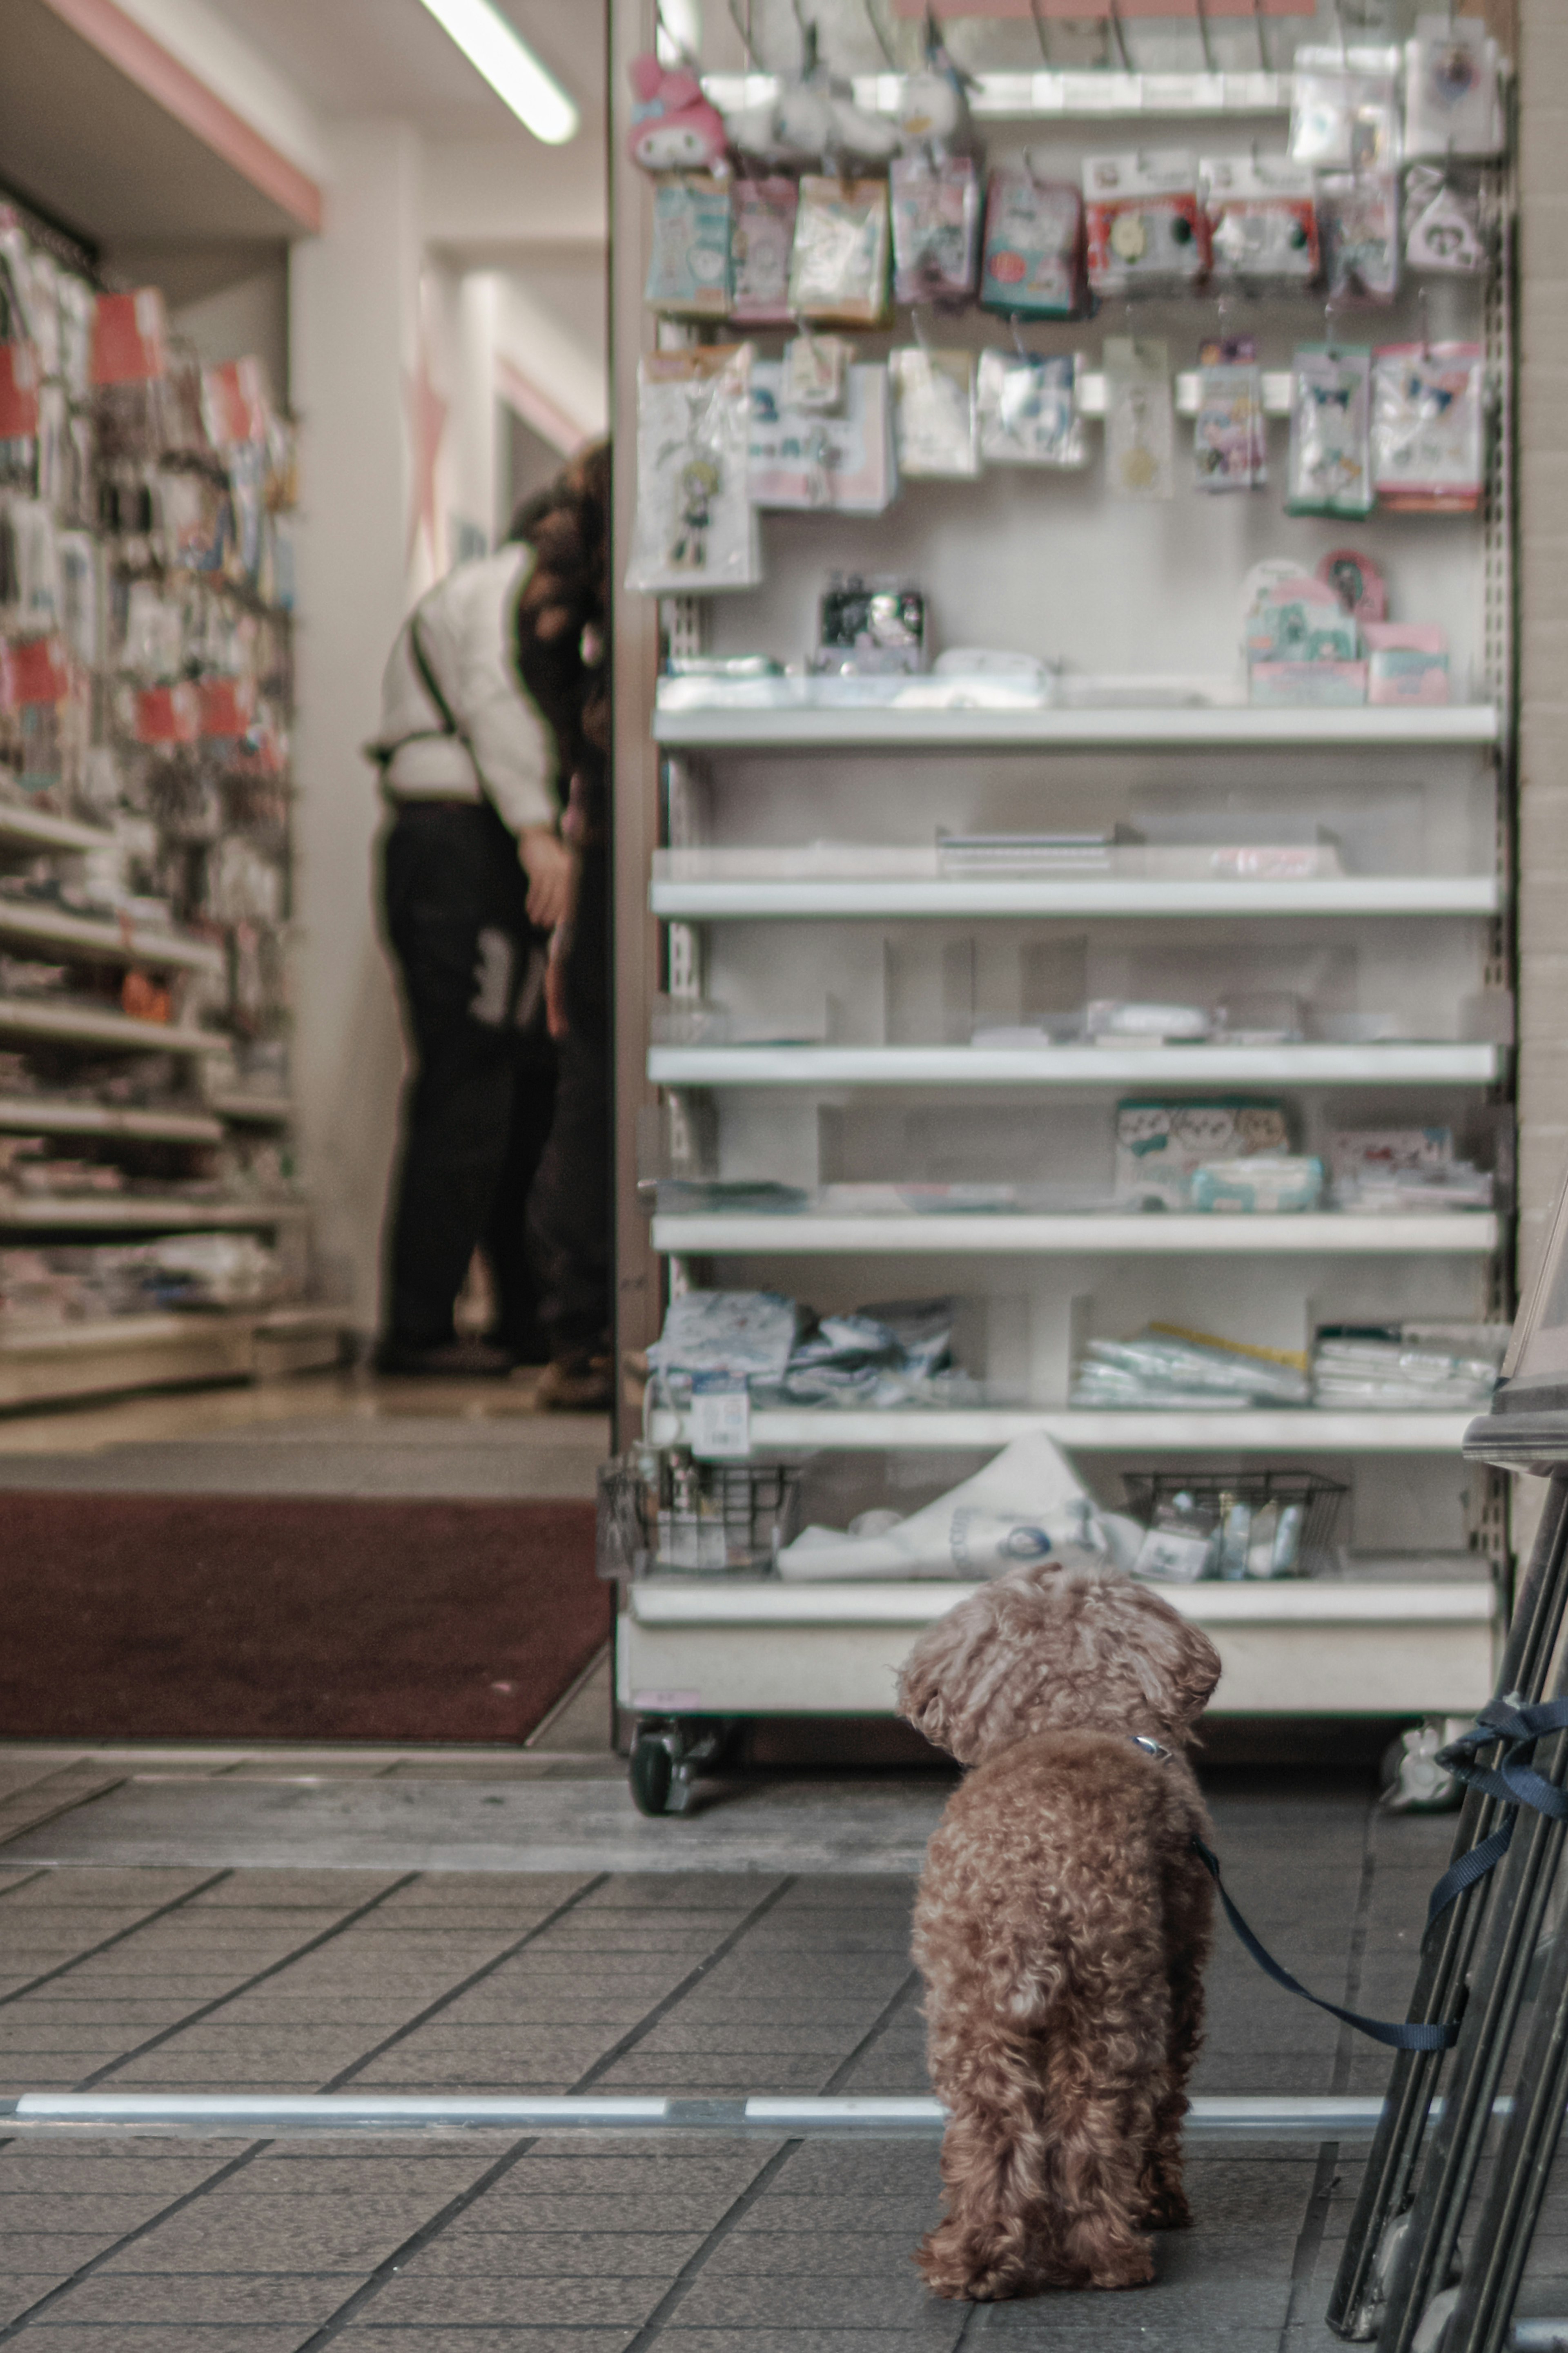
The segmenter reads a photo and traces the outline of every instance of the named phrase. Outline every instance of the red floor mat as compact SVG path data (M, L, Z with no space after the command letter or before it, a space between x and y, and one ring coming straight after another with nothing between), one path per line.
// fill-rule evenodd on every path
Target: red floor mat
M585 1665L610 1630L609 1589L594 1576L594 1507L587 1503L316 1500L11 1491L0 1494L0 1736L72 1738L504 1743L525 1738Z

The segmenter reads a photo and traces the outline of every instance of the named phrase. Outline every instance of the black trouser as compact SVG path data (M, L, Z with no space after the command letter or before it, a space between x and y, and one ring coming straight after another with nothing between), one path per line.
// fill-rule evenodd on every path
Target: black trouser
M555 1117L529 1208L530 1240L541 1286L540 1314L554 1357L606 1352L610 1345L611 1178L608 857L603 847L590 847L583 852L576 906L563 977L567 1035L560 1042Z
M539 1355L537 1297L526 1240L526 1206L552 1124L556 1080L554 1053L545 1029L542 998L544 941L526 919L527 883L514 839L489 805L429 801L400 805L383 846L383 890L386 934L400 971L414 1066L404 1095L402 1155L389 1221L390 1337L415 1346L437 1346L453 1338L453 1311L476 1246L484 1245L499 1294L499 1340L520 1355Z

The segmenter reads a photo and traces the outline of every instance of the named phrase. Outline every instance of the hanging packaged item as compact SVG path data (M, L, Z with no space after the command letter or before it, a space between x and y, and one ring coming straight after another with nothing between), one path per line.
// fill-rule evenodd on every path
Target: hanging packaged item
M973 296L976 284L980 206L979 185L973 158L964 154L934 158L921 150L892 160L889 169L895 298L904 303L959 303Z
M758 361L752 365L749 493L757 507L877 514L890 505L896 488L887 370L879 364L848 368L838 412L797 406L789 402L786 363Z
M1287 509L1290 513L1364 516L1372 511L1370 431L1371 353L1367 350L1307 346L1297 351L1292 369L1290 438Z
M1086 158L1082 168L1089 283L1101 296L1146 290L1180 290L1204 280L1210 265L1207 222L1199 198L1196 161L1189 151L1169 150L1096 155Z
M679 174L658 180L654 189L652 246L645 298L649 308L665 315L720 319L728 313L731 298L731 204L728 185L698 174Z
M888 182L881 180L847 180L808 174L801 180L789 282L790 310L809 320L870 325L881 323L887 316L889 226Z
M1252 337L1207 343L1200 348L1198 407L1194 427L1194 487L1204 493L1262 488L1268 481L1266 424L1261 377Z
M801 332L785 344L782 362L783 375L779 397L785 406L825 414L841 412L847 396L849 368L856 346L837 335L816 335L804 327Z
M751 587L762 577L760 540L747 480L752 347L742 343L646 354L638 368L637 497L627 589L647 594L707 594Z
M1399 182L1395 173L1366 174L1325 174L1319 181L1319 213L1328 291L1331 299L1384 304L1394 300L1399 284Z
M1504 144L1504 124L1500 85L1500 50L1482 18L1444 13L1417 16L1414 37L1405 44L1405 153L1411 156L1487 157L1500 153Z
M1173 495L1174 423L1168 348L1163 340L1106 337L1103 354L1106 388L1105 442L1107 470L1111 497L1138 503L1170 500Z
M1407 267L1417 273L1469 276L1483 274L1490 265L1493 239L1479 190L1457 187L1446 170L1427 164L1415 164L1405 175L1405 258Z
M739 180L733 185L731 234L731 318L749 324L784 323L789 320L788 285L798 197L795 182L777 175L760 180Z
M1214 280L1247 287L1299 288L1315 282L1321 267L1313 168L1290 159L1253 155L1206 159L1199 166L1211 246Z
M0 486L31 495L38 487L38 439L40 415L39 374L37 349L29 340L0 342Z
M903 476L972 479L980 472L976 409L975 356L961 350L932 350L918 345L891 351L888 362L894 399L895 447L899 470Z
M1083 209L1081 193L1074 184L1037 178L1026 162L1021 167L999 167L991 172L988 187L980 294L983 308L1009 315L1063 318L1077 316L1083 305Z
M1384 621L1387 617L1387 586L1381 571L1373 560L1356 550L1343 548L1327 552L1315 567L1316 578L1332 589L1345 609L1363 626Z
M981 455L985 463L1069 469L1086 464L1089 450L1076 404L1077 363L1072 355L1041 356L990 349L979 354L977 402Z
M1383 346L1374 353L1372 393L1373 486L1382 504L1400 512L1474 512L1480 506L1484 489L1486 442L1485 364L1481 346L1472 342Z
M1402 56L1397 47L1306 47L1295 51L1289 152L1292 160L1318 168L1362 173L1392 169L1400 161Z
M835 574L820 601L818 643L811 660L811 670L817 675L918 675L925 667L925 596L919 585L890 575Z

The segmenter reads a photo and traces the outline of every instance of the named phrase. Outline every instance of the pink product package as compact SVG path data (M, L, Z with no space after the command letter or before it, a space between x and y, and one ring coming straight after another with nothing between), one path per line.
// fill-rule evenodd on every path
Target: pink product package
M1302 707L1359 706L1368 702L1368 664L1363 661L1253 661L1249 670L1250 702L1257 708Z
M732 188L731 218L732 319L752 324L781 324L789 322L788 281L798 199L796 183L781 175L759 180L737 180Z
M1372 704L1439 706L1450 702L1449 650L1446 630L1435 624L1383 624L1363 625L1368 653L1368 702Z

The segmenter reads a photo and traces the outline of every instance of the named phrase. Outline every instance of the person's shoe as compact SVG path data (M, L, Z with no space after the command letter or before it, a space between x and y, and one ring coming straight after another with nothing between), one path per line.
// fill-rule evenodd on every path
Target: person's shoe
M502 1378L510 1374L513 1364L508 1350L477 1339L457 1339L429 1345L390 1337L383 1342L375 1354L374 1367L381 1374L437 1378Z
M533 1401L536 1409L550 1411L607 1411L615 1402L613 1357L582 1351L567 1356L553 1358L545 1367L535 1388Z

